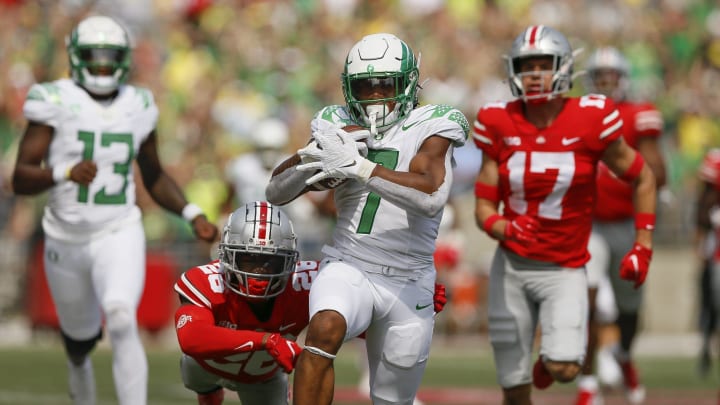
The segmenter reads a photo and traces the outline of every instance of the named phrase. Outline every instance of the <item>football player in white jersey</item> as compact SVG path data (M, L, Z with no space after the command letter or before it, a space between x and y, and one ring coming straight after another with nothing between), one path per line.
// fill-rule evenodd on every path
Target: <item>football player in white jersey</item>
M210 242L217 238L217 228L207 220L199 207L188 203L177 184L165 173L159 161L155 127L159 114L150 91L125 84L131 61L129 36L117 21L104 16L91 16L81 21L66 40L72 78L34 85L28 93L23 112L29 122L21 141L12 181L14 192L23 195L34 195L50 190L43 217L45 271L59 319L62 338L68 358L70 393L75 404L96 404L93 370L89 355L102 335L103 320L113 348L113 374L118 400L121 405L144 405L147 400L147 362L138 331L136 313L144 285L145 267L145 240L133 177L133 160L137 161L144 184L154 201L167 210L183 216L191 224L196 237Z
M333 236L333 246L324 246L325 257L310 291L310 322L303 352L299 357L294 382L294 404L330 404L333 398L334 382L333 360L343 343L367 330L366 342L370 372L370 394L374 404L412 404L427 363L434 324L433 293L436 274L433 257L438 229L452 181L453 149L464 144L470 127L463 114L453 107L441 105L417 106L418 60L406 43L390 33L367 35L352 47L345 61L345 70L341 76L346 105L327 106L317 113L311 123L312 141L276 169L265 193L271 203L284 205L304 192L334 186L338 217ZM350 126L365 128L350 133Z

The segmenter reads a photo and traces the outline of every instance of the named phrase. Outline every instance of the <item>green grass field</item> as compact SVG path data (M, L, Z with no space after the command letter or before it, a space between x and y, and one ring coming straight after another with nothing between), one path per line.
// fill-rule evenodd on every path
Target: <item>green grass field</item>
M427 405L476 404L499 404L501 400L495 381L492 359L485 342L478 340L476 347L464 347L446 341L434 346L419 396ZM65 360L59 345L44 345L0 348L0 404L14 405L31 404L43 405L70 404L67 394ZM695 370L695 359L671 357L671 353L666 357L640 358L639 364L649 395L647 404L694 405L716 404L718 374L716 368L707 379L699 379ZM149 404L166 405L190 405L196 403L193 394L182 386L179 375L177 351L152 345L148 349L150 373L149 390ZM356 346L350 343L341 352L336 363L337 379L336 404L346 405L369 404L369 400L363 400L356 395L354 389L358 378ZM116 404L111 373L111 355L108 347L101 347L93 354L100 404ZM575 387L571 385L555 385L544 392L535 392L535 404L572 404ZM606 405L625 403L620 393L606 395ZM239 403L236 397L227 394L225 404Z

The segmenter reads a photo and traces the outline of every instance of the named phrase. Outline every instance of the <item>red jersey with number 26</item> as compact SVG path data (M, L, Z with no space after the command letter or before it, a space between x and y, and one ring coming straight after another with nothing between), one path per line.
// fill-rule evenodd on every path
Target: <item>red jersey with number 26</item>
M258 320L249 306L245 298L225 288L219 262L216 260L210 263L193 268L185 272L175 284L175 290L192 303L212 311L216 326L237 330L262 331L281 334L286 339L295 340L300 333L309 323L309 314L308 303L310 286L317 273L318 263L314 261L299 261L285 290L277 296L270 316L267 320ZM202 367L212 373L230 380L250 384L265 381L282 370L266 350L247 351L219 358L208 359L194 358Z
M598 168L597 191L598 195L596 203L595 218L601 221L615 221L631 219L634 215L633 194L633 189L631 184L615 176L604 163L600 162ZM663 120L661 114L651 103L632 103L623 101L616 104L623 120L623 137L630 147L636 148L640 139L645 137L657 138L661 135L663 127Z
M499 178L499 194L503 205L503 215L510 220L519 215L528 215L539 220L538 242L526 247L514 241L500 241L504 248L520 256L533 260L558 264L564 267L582 267L589 258L587 248L595 199L596 170L597 164L608 145L620 137L622 132L622 119L612 100L600 95L587 95L579 98L565 98L563 109L549 127L539 129L525 119L523 112L523 103L520 99L506 103L491 103L484 106L478 112L473 135L475 144L490 158L498 162Z

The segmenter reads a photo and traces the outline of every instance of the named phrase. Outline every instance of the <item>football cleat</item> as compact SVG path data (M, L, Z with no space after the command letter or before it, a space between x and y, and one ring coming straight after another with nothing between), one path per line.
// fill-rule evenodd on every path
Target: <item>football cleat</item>
M622 373L618 363L614 356L611 348L607 347L602 347L597 353L597 374L600 384L607 387L619 388L623 383Z
M632 361L620 362L620 367L622 371L624 384L626 391L626 396L630 404L640 404L644 403L646 395L645 387L640 384L638 372Z
M603 405L604 403L603 399L599 392L594 390L580 389L576 398L575 405Z

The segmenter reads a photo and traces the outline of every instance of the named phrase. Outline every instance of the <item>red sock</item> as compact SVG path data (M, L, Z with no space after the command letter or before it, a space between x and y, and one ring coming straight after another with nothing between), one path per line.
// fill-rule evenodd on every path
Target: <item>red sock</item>
M202 394L198 394L197 397L198 401L198 405L222 405L224 397L224 389L221 388L217 390L210 393Z

